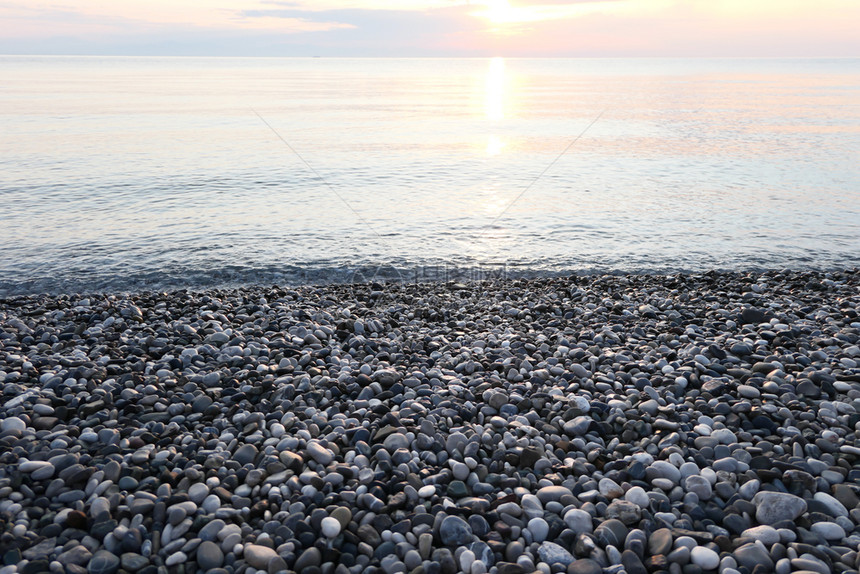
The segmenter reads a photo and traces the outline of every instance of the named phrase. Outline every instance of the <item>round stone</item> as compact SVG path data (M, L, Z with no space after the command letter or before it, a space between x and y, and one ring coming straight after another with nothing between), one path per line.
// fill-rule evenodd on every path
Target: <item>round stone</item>
M212 541L207 540L198 545L196 556L196 562L201 569L206 570L215 568L219 568L223 565L224 555L220 547Z
M431 497L435 494L436 490L435 485L425 485L418 490L418 495L423 498L427 498Z
M702 546L698 546L692 549L691 554L691 561L704 570L715 570L719 565L720 561L718 553L708 548Z
M800 497L787 493L768 491L761 491L755 495L752 502L756 507L756 519L759 523L767 525L772 525L778 522L794 520L807 511L807 503Z
M401 433L392 433L384 439L383 444L385 449L392 453L401 448L408 449L410 444L407 436Z
M826 540L840 540L846 537L846 531L838 524L833 522L818 522L811 525L810 529L813 533L817 534Z
M307 450L311 457L317 462L325 466L331 463L334 459L333 453L328 449L327 449L317 442L312 441L308 443Z
M321 524L321 530L322 534L328 538L335 538L340 533L341 529L341 523L335 518L329 516L322 519Z
M439 532L442 543L448 546L462 546L472 541L472 530L466 521L457 516L447 516L442 522L439 528Z
M661 528L652 533L648 541L648 549L652 555L667 555L672 548L673 537L670 529L666 528Z
M564 516L564 521L568 528L577 534L590 533L593 531L593 523L591 515L586 511L579 509L570 509Z
M237 449L233 456L233 460L242 465L253 463L258 453L257 448L251 444L245 444Z
M0 429L5 432L6 431L18 431L22 432L26 430L27 425L24 421L17 417L9 417L0 421Z
M188 495L191 501L198 505L201 505L210 492L209 487L204 483L195 483L190 486L188 490Z
M92 556L87 566L87 570L88 574L115 574L118 570L121 564L120 558L106 550L97 550Z
M269 561L278 556L275 550L266 546L251 544L247 544L244 548L243 555L246 562L253 567L259 569L267 569Z
M541 561L551 566L554 564L560 564L565 567L569 566L575 560L572 554L567 550L556 543L545 541L538 547L538 554Z
M751 528L750 528L743 531L741 535L742 537L760 541L766 546L770 546L780 541L780 535L776 529L767 525L763 525Z
M713 495L712 487L710 482L705 477L697 475L690 475L685 480L685 489L689 492L695 493L701 501L708 501Z
M458 480L464 481L468 478L470 471L468 467L465 463L459 462L454 462L452 468L452 472L455 479Z
M624 499L644 509L649 507L650 500L646 491L641 486L633 486L624 495Z
M545 541L549 532L549 526L546 520L540 517L535 517L528 521L528 530L532 533L532 537L535 542L541 542Z

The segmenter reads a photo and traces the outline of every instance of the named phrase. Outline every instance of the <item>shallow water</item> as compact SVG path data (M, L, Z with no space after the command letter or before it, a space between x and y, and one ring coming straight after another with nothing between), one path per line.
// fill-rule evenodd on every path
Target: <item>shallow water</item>
M49 58L1 57L0 66L0 295L47 291L166 289L248 283L294 283L386 279L424 280L581 271L660 271L778 267L856 267L860 254L860 60L650 60Z

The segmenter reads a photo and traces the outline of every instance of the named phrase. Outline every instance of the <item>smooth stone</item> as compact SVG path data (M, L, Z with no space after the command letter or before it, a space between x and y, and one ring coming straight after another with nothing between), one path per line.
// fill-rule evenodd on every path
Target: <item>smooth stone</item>
M308 443L307 450L311 457L318 463L324 466L326 466L334 460L334 456L332 452L321 445L318 442L312 441Z
M713 497L713 492L711 484L705 477L697 475L687 476L685 480L685 488L688 492L692 492L696 494L700 500L705 501L709 500Z
M447 546L462 546L472 541L473 534L471 528L467 522L458 516L448 515L441 523L439 529L440 538L443 544Z
M831 569L823 562L819 560L810 558L809 556L791 559L790 564L794 572L799 573L807 573L832 574Z
M538 554L541 561L551 566L554 564L560 564L566 567L573 563L575 559L571 553L561 546L555 543L544 541L538 548Z
M131 572L136 572L144 568L149 565L150 561L148 558L136 553L125 553L121 555L121 565L124 570Z
M198 547L196 553L196 563L204 570L208 570L214 568L219 568L223 565L224 559L224 554L218 545L211 541L205 539Z
M186 562L188 558L186 554L180 551L172 554L165 559L165 565L169 567L175 566L182 563Z
M465 481L468 477L470 472L469 468L465 463L459 462L454 462L452 466L452 472L453 476L456 480Z
M50 468L53 475L54 467L52 463L48 461L26 461L19 464L18 469L21 472L28 474L38 470L43 469Z
M273 549L266 546L251 544L246 544L243 551L243 556L246 562L253 567L259 569L267 569L269 561L278 556L278 554Z
M638 522L641 517L641 508L636 504L623 500L616 499L606 508L606 517L612 519L618 519L626 525L630 526Z
M340 523L341 529L346 528L350 523L352 519L352 511L348 508L343 506L339 506L331 512L331 517L335 519Z
M759 398L761 394L758 389L750 385L738 385L737 391L742 397L752 399Z
M92 553L84 545L78 545L58 555L57 560L64 564L86 565L92 557ZM120 561L124 561L124 554Z
M839 517L839 516L848 517L849 513L845 506L834 497L824 492L817 492L813 495L813 499L824 505L827 509L830 516Z
M320 549L316 547L310 547L303 551L296 561L294 567L297 572L301 572L308 568L318 566L322 563L322 555Z
M672 548L673 538L670 528L661 528L652 533L648 541L648 548L651 555L667 555Z
M719 554L709 548L701 546L691 549L691 561L704 570L714 570L719 566L720 562Z
M607 546L614 546L621 549L628 533L628 529L623 522L617 519L608 519L603 522L595 529L594 534L602 545Z
M392 433L383 439L383 447L387 450L392 453L399 449L409 449L410 444L407 436L401 433Z
M341 523L335 518L330 516L322 519L321 524L321 530L322 534L328 538L335 538L340 533L341 529Z
M598 484L598 491L604 496L610 499L618 498L624 495L624 490L614 481L607 478L602 478Z
M732 554L738 564L745 567L751 571L759 564L763 565L769 572L773 567L774 563L769 554L763 546L755 543L748 543L734 550Z
M565 524L574 532L578 534L593 532L593 523L591 515L587 512L583 510L574 508L565 513L564 520Z
M188 495L191 501L198 505L201 505L210 492L209 487L204 483L196 483L191 485L188 489Z
M603 569L600 564L589 558L580 558L571 563L567 568L567 574L603 574Z
M648 571L637 554L633 551L629 549L625 549L621 555L621 563L628 574L648 574Z
M655 474L655 478L663 478L669 480L673 484L677 484L680 482L681 476L680 470L672 464L666 461L660 460L652 462L649 468L650 471Z
M436 487L433 485L426 485L417 490L419 496L423 498L429 498L433 496L436 492Z
M624 499L644 509L649 507L650 503L650 499L646 491L641 486L633 486L624 495Z
M817 534L826 540L841 540L846 536L846 532L840 525L833 522L818 522L811 525L810 529L813 533Z
M545 541L549 533L549 525L542 517L535 517L528 521L528 530L532 533L533 541L539 543Z
M543 505L545 505L549 502L558 501L564 496L568 495L572 495L572 491L566 487L560 486L546 486L539 489L535 494Z
M253 463L258 453L257 448L251 444L244 444L236 450L232 459L242 465Z
M770 546L780 541L780 534L776 529L768 525L762 525L744 530L741 534L742 537L760 541L766 546Z
M585 415L576 417L571 420L565 422L562 426L564 432L569 436L573 438L584 435L587 432L594 420L591 416L586 416Z
M3 432L8 431L18 431L22 432L26 430L27 426L25 422L21 419L17 417L11 417L3 419L0 423L0 428Z
M95 552L87 565L87 570L88 574L115 574L121 566L121 559L109 551L103 549Z
M752 501L756 508L756 519L760 524L771 525L783 521L793 521L807 511L807 503L800 497L786 493L766 491L761 491L755 495Z

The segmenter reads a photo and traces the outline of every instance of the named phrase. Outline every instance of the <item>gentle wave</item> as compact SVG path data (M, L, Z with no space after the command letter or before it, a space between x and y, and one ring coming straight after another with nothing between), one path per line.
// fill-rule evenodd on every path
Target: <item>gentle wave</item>
M860 86L860 60L237 60L226 59L4 58L0 58L0 114L4 127L0 139L0 295L46 292L197 288L254 283L327 283L380 276L388 280L432 274L433 267L463 270L502 267L510 274L589 272L670 272L679 270L852 267L860 260L860 115L855 96Z

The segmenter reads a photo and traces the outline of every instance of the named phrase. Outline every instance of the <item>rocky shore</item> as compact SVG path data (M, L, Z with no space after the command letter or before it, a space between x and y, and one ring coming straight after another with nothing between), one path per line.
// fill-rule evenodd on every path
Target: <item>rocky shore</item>
M858 572L860 553L860 271L717 273L669 276L589 276L463 284L363 285L107 295L31 296L0 300L0 572L137 573L452 573L735 574Z

